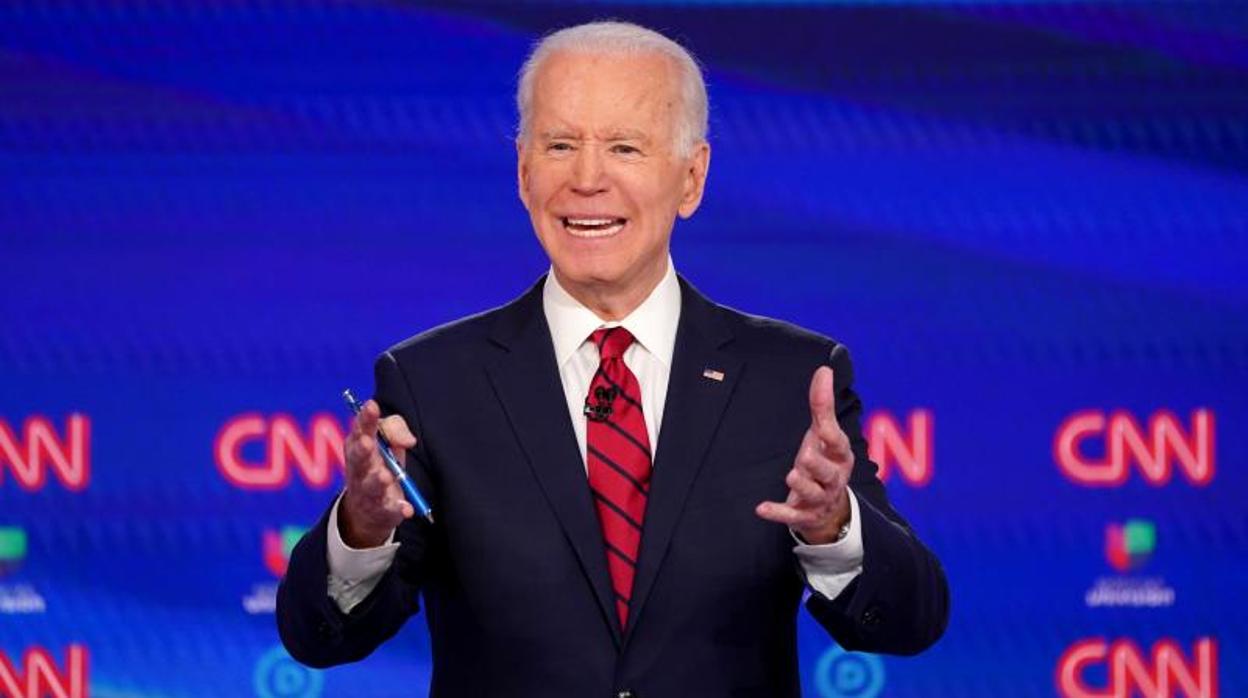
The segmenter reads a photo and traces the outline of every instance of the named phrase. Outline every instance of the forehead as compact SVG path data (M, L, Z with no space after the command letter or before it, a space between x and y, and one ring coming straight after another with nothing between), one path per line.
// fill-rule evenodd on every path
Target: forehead
M540 130L563 127L581 130L620 129L641 129L650 133L669 132L673 129L679 106L678 72L671 59L660 53L621 54L562 51L553 54L541 64L535 76L531 107L532 118Z

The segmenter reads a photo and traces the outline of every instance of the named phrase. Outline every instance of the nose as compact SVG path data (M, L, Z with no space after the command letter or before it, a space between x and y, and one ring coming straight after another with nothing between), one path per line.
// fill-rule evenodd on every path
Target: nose
M604 170L602 157L598 149L589 144L578 150L573 166L571 181L571 188L576 193L587 196L591 196L606 190L606 178Z

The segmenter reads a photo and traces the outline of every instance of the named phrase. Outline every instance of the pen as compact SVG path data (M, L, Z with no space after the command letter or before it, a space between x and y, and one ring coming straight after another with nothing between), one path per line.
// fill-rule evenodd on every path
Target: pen
M397 480L407 499L414 507L419 514L431 524L434 522L432 510L427 502L409 478L405 470L398 462L392 451L389 442L379 427L376 437L378 442L378 448L388 468ZM358 416L363 406L348 389L343 391L342 396L354 415Z

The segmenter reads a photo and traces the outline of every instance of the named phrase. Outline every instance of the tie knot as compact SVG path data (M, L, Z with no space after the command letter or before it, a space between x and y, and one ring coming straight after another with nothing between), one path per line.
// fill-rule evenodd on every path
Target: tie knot
M634 338L626 328L618 327L596 329L591 335L590 339L598 348L601 362L610 359L621 359L626 349L634 342Z

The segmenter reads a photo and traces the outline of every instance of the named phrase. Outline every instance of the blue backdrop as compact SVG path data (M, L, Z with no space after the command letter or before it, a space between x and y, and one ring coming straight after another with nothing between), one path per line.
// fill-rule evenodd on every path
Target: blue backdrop
M1248 272L1248 4L1223 2L975 2L410 3L325 0L17 0L0 4L0 696L171 697L424 696L430 648L420 619L362 664L313 673L291 663L275 637L271 596L291 541L322 512L340 483L341 388L370 391L372 357L401 337L515 297L547 267L514 190L514 75L534 38L556 27L603 16L639 20L683 40L704 62L710 87L713 160L704 207L674 232L675 265L713 299L753 312L785 318L840 339L853 348L873 440L895 502L946 564L953 595L952 626L934 650L912 660L841 653L808 618L801 624L802 678L809 697L1124 695L1248 695L1248 506Z

